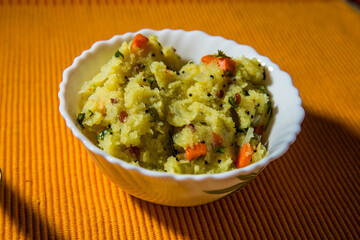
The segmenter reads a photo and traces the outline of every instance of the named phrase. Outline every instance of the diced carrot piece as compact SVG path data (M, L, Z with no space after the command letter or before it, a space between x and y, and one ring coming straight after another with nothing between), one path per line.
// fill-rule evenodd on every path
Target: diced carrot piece
M209 64L211 61L216 60L218 65L223 71L223 72L228 71L230 71L233 75L235 72L236 66L236 62L232 59L228 57L218 57L211 55L205 55L207 56L203 56L201 60L204 64Z
M185 152L186 154L187 159L190 161L194 160L202 156L205 156L207 152L206 145L203 143L199 143L192 146L193 147L189 146L187 147Z
M204 56L201 58L201 62L205 63L203 64L208 64L212 61L216 59L216 57L211 55L206 55L207 56Z
M222 145L224 141L223 138L214 132L210 133L212 134L212 137L215 147L218 147Z
M136 35L133 40L131 44L131 50L142 49L146 48L147 44L148 46L149 39L143 35L139 33L139 34Z
M217 58L217 63L221 70L222 68L223 72L228 71L230 71L233 75L235 72L236 67L236 63L233 59L225 57L221 57Z
M250 164L250 161L252 157L254 150L254 149L249 143L245 143L242 147L238 155L236 160L235 165L236 168L240 168L245 167Z

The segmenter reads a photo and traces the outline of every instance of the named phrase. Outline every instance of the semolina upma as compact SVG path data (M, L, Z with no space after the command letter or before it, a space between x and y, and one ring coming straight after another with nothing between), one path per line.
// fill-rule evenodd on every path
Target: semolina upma
M191 61L185 62L177 55L174 47L163 47L155 35L145 36L137 34L131 42L124 42L94 78L84 83L80 92L82 99L80 105L82 110L77 117L77 121L86 132L96 137L97 145L106 152L125 161L153 170L184 174L218 173L246 166L263 158L267 151L261 140L272 115L271 101L263 82L266 76L264 68L257 60L244 57L234 59L219 50L217 54L204 56L199 65Z

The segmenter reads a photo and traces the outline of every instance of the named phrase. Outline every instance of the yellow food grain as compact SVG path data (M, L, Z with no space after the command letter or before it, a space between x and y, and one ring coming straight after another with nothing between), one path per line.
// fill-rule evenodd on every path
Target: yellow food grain
M236 63L236 70L232 74L220 68L216 61L205 63L184 62L176 53L176 49L172 47L162 47L155 35L150 35L144 49L132 49L131 43L124 42L108 62L94 78L84 83L79 93L82 97L80 102L81 110L77 120L88 136L104 151L125 161L153 170L184 174L216 173L228 171L234 168L234 162L243 144L250 143L255 149L251 162L260 161L266 154L267 150L261 142L261 134L258 129L265 128L272 114L271 103L263 83L265 76L264 68L257 60L244 57L233 59ZM206 144L206 155L189 161L185 152L200 143ZM221 51L214 58L225 57Z

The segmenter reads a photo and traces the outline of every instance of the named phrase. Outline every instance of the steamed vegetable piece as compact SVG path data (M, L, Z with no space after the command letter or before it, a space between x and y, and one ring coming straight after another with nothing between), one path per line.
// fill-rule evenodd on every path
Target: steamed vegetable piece
M183 174L217 173L247 166L262 159L267 151L264 145L263 135L269 125L272 114L271 101L264 83L264 68L257 59L249 59L245 57L233 58L220 51L216 53L203 56L199 64L182 61L174 47L168 46L163 47L154 35L146 36L138 33L131 41L123 43L114 53L98 74L84 84L80 92L82 101L76 119L79 126L91 136L94 142L106 152L125 161L148 169Z
M238 155L235 163L235 167L237 168L241 168L246 166L249 165L254 151L254 149L249 143L245 143L242 147L239 154Z
M188 146L186 149L186 158L190 161L194 160L202 156L205 156L207 152L206 145L203 143L199 143L197 144L192 146Z
M235 72L236 66L236 62L231 58L227 56L221 51L219 51L217 55L207 55L203 57L202 56L201 62L205 64L208 64L212 62L212 61L216 61L217 64L221 70L223 70L224 73L230 76L234 74Z
M149 39L141 34L137 34L134 38L131 44L131 50L141 49L145 49L147 47L149 40Z

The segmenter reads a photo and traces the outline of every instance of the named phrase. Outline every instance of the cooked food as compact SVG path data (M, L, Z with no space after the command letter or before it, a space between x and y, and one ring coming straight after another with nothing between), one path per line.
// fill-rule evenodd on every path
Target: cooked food
M137 34L131 42L124 42L94 78L84 83L80 92L82 99L80 103L81 112L77 116L78 123L100 148L111 155L128 162L148 169L173 173L186 174L218 173L244 167L260 160L265 156L267 151L261 139L268 126L272 113L271 101L264 85L265 69L257 60L244 57L233 59L220 50L216 54L203 56L199 64L181 59L174 47L169 46L163 47L155 35L145 36Z

